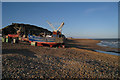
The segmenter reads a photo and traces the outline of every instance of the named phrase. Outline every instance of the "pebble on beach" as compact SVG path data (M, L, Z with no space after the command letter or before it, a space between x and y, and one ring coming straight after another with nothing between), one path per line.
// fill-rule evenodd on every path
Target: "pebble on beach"
M82 49L78 50L78 49L65 49L41 47L34 47L34 48L28 45L19 44L19 46L16 45L18 44L14 44L4 43L3 46L2 65L2 76L3 80L5 78L110 78L108 79L115 78L119 78L119 76L118 64L117 60L118 56L111 56L102 54L98 54L97 52L90 51L86 51ZM24 50L21 52L19 51ZM21 48L22 45L22 50Z

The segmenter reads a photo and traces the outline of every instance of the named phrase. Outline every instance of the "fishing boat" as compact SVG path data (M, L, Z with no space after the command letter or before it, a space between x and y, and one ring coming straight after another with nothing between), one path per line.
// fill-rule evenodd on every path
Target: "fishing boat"
M63 47L65 47L64 42L65 38L66 37L62 36L61 31L62 26L63 28L64 23L64 21L56 31L54 27L50 22L47 23L53 28L53 31L52 35L45 36L43 37L39 36L35 36L28 34L28 38L30 43L33 42L34 42L38 45L36 46L42 46L47 45L51 47L56 46L60 48L61 47L65 48Z

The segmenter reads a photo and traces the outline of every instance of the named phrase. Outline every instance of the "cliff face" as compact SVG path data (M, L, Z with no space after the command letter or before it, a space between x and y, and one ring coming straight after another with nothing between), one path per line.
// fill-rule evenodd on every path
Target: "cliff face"
M45 33L46 34L52 34L52 32L48 30L41 27L38 27L34 25L26 24L12 23L13 24L9 25L6 27L2 29L2 34L4 35L13 34L17 34L17 30L18 32L19 30L22 35L25 34L23 35L33 34L37 35Z

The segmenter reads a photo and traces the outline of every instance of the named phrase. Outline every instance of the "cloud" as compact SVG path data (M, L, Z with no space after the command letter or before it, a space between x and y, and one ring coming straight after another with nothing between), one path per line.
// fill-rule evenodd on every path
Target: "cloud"
M86 10L85 9L85 13L89 13L97 11L97 8L90 8Z
M103 10L106 10L108 8L106 7L101 7L99 8L89 8L85 10L85 13L91 13Z

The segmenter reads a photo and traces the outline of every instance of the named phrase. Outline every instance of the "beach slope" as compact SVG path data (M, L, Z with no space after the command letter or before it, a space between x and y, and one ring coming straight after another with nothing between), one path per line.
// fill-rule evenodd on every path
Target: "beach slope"
M113 48L105 47L101 47L95 44L101 41L96 40L86 39L68 39L66 42L66 48L57 48L41 47L35 46L37 47L31 46L29 45L31 44L21 43L16 44L6 43L2 43L2 77L5 78L111 78L119 78L119 71L118 69L119 63L118 64L119 56L111 55L97 52L94 50L101 50L105 51L110 50L114 50Z

